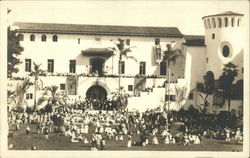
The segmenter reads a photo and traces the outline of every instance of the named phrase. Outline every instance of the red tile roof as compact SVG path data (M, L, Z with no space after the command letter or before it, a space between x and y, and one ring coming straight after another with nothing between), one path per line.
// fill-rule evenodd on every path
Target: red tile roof
M244 16L244 14L242 14L230 11L226 11L218 14L210 15L202 17L202 19L207 18L205 17L219 16L225 16L230 15L228 16L232 15L239 16Z
M136 36L155 37L173 37L182 38L183 34L181 33L177 27L152 27L130 26L126 26L104 25L91 25L69 24L47 23L33 23L21 22L17 22L12 26L16 26L18 27L17 31L21 32L38 33L43 33L64 34L77 34L98 35L105 35L126 36Z
M185 35L184 38L186 42L185 44L184 42L184 45L191 46L205 46L205 37L200 35Z

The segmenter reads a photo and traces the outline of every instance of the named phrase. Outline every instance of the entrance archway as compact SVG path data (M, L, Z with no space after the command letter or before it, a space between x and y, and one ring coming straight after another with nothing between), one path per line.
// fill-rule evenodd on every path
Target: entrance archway
M91 86L87 91L86 94L86 98L95 99L102 101L106 100L107 98L107 93L105 89L101 86L97 85L95 85Z

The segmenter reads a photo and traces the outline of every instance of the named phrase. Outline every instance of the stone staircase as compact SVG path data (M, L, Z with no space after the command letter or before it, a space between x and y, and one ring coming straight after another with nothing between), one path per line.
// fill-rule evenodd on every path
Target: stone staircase
M146 111L148 109L153 109L163 105L164 104L164 100L165 88L153 88L153 92L140 92L140 97L135 96L133 97L128 98L128 106L127 106L129 111L135 111L137 110L141 112Z

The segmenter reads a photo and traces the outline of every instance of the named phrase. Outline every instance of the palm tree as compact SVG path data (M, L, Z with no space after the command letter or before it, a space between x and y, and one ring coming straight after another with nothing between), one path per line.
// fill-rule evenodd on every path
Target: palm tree
M167 50L163 51L163 62L166 62L167 67L168 75L166 75L167 84L165 84L166 92L167 95L168 93L168 99L167 97L168 103L168 109L169 111L170 101L170 92L169 94L170 88L170 68L171 62L174 66L176 63L177 58L182 57L184 57L181 50L179 49L175 49L173 50L171 46L171 44L167 44L167 46L166 44Z
M68 97L65 92L58 92L58 86L52 85L51 87L47 87L44 93L43 92L43 96L39 99L38 104L39 105L41 105L44 101L48 101L48 102L47 106L48 104L51 108L52 107L55 105L65 105L68 99Z
M25 94L29 88L31 84L32 84L28 78L26 78L22 83L18 83L16 87L15 91L8 91L8 100L9 98L8 102L9 104L13 102L14 102L15 105L20 108L24 108L24 104L28 105L27 104L27 103L24 98L25 98Z
M38 88L38 84L39 76L43 74L44 72L45 71L40 68L41 64L37 64L34 62L33 61L34 68L32 72L29 74L32 76L34 76L34 87L35 85L34 90L34 109L36 109L37 104L36 100L36 96ZM41 79L40 82L42 82Z
M200 105L204 107L203 110L204 114L207 110L208 112L208 109L210 105L210 103L208 101L208 97L214 93L215 89L215 84L214 75L212 71L208 71L203 77L204 82L202 83L197 84L197 87L198 91L199 91L205 94L204 96L201 94L198 95L202 98L203 103Z
M228 100L228 112L230 112L231 104L231 98L232 88L233 82L238 75L237 65L232 64L234 63L229 62L229 63L224 65L223 72L220 78L219 78L221 85L221 87L224 93L224 98L227 98Z
M128 60L128 58L132 59L137 62L137 59L136 58L132 56L128 56L128 53L133 51L130 49L135 47L134 46L128 47L126 47L125 42L125 40L123 39L118 38L116 42L113 43L115 43L115 47L111 48L112 50L117 52L119 56L118 67L119 69L118 74L119 72L119 77L118 92L120 96L121 92L121 62L123 57L126 57Z
M14 102L16 105L16 100L17 96L16 95L16 91L7 90L7 105L8 111L10 109L10 105Z

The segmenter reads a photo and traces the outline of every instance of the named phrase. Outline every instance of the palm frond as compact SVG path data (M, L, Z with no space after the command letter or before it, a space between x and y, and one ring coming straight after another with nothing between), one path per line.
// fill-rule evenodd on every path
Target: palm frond
M16 92L14 91L8 90L7 93L7 97L15 97L16 96Z
M199 93L199 95L204 101L204 96L203 98L202 94Z
M133 56L126 56L127 60L129 58L130 59L132 59L137 62L139 61Z
M177 58L182 57L184 57L184 55L183 55L181 50L179 49L172 50L174 49L172 49L170 44L168 44L166 45L167 49L168 50L163 51L163 61L168 62L168 66L169 65L172 63L175 65Z

